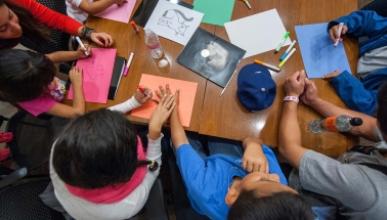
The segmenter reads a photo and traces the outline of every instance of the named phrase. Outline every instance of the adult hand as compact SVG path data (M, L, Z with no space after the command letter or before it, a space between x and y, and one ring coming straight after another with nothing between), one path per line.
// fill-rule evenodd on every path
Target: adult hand
M77 67L74 67L70 70L69 75L70 80L74 87L82 87L83 72L82 69L81 69Z
M345 25L344 24L340 33L339 30L339 24L338 24L334 26L332 26L329 30L329 35L331 39L334 43L338 40L340 41L344 40L342 38L342 36L346 34L348 30L348 27Z
M251 138L247 138L243 141L244 149L245 149L242 160L242 167L248 172L259 172L268 173L269 169L267 160L264 154L263 153L261 144L256 141L255 139Z
M323 76L323 78L328 80L336 77L342 73L338 71L340 70L336 70Z
M285 92L287 96L295 96L299 97L303 92L304 90L306 74L305 73L303 69L302 71L298 71L293 74L289 77L287 78L284 84Z
M317 88L314 82L309 80L310 79L305 79L305 90L301 98L302 102L305 104L310 106L314 102L319 99L318 92Z
M148 88L138 88L136 91L136 92L134 96L137 101L142 104L146 102L152 98L153 96L152 90Z
M90 39L99 46L104 47L108 47L112 46L113 42L113 41L112 37L108 34L103 32L94 32L90 34Z

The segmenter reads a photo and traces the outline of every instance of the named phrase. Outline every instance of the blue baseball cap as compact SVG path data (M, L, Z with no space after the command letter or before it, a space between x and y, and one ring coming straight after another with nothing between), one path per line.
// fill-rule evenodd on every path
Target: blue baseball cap
M257 111L265 109L271 106L275 98L276 92L276 85L270 74L269 70L265 67L258 64L250 64L243 67L240 71L238 77L238 82L237 95L241 104L250 111Z

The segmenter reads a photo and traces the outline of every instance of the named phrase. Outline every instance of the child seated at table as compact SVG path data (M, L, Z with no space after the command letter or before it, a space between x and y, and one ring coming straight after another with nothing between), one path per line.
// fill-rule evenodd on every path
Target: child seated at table
M151 98L146 89L145 93L137 92L135 96L125 102L107 109L102 109L88 113L70 122L53 145L50 158L50 174L56 198L67 213L76 219L106 220L111 219L127 219L137 214L142 208L147 200L150 190L160 171L161 159L161 140L163 136L161 130L163 123L167 120L175 105L175 99L173 95L164 96L160 101L149 122L148 129L148 145L146 149L140 138L123 113L139 106Z
M178 105L173 110L170 118L171 136L173 145L175 149L177 164L186 187L189 200L194 210L200 214L215 220L223 220L227 218L229 208L228 207L234 203L242 191L257 189L262 195L269 196L274 193L281 192L287 192L289 195L297 193L287 186L287 181L272 150L266 146L261 145L260 141L254 138L246 138L243 142L244 154L242 151L240 143L212 138L208 138L207 143L209 157L204 152L203 140L195 139L188 139L179 119ZM161 91L166 94L171 94L169 87ZM177 103L179 93L176 93Z
M67 14L69 16L82 23L85 22L89 14L93 15L98 13L101 12L109 7L114 4L116 4L119 6L126 3L127 0L66 0Z
M346 71L335 72L328 74L326 78L330 79L330 82L346 105L352 109L373 116L376 114L377 102L377 93L378 89L387 79L387 41L385 40L387 36L387 18L379 15L374 11L360 10L332 21L328 25L328 32L333 42L341 41L345 35L359 39L359 47L360 57L358 61L356 77ZM344 26L339 28L341 22Z
M60 103L64 98L66 92L65 81L61 80L55 76L57 70L53 62L69 61L84 57L84 53L80 50L76 51L61 51L52 53L48 55L17 49L5 49L0 51L0 100L8 102L21 108L35 116L46 113L60 117L69 118L84 114L85 108L82 85L82 70L75 67L70 70L69 74L69 78L73 86L74 92L73 106L70 106Z

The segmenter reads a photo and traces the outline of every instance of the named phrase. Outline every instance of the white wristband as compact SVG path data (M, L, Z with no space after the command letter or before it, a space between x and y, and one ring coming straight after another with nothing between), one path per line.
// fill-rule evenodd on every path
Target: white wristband
M299 103L299 97L295 96L285 96L283 100L284 101L289 101L297 103Z

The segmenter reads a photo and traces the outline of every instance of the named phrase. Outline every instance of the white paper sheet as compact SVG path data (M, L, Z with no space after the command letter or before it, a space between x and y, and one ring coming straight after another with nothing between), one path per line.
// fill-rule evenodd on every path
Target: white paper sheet
M271 50L275 49L283 39L283 36L286 30L278 13L276 9L273 9L260 13L236 20L229 22L225 23L225 28L231 43L245 50L246 50L245 58L261 53ZM289 37L284 46L288 45L292 42Z
M150 29L158 35L183 45L186 45L189 40L192 36L200 24L203 17L203 13L198 12L179 5L171 3L165 0L159 0L159 1L148 21L144 28Z

